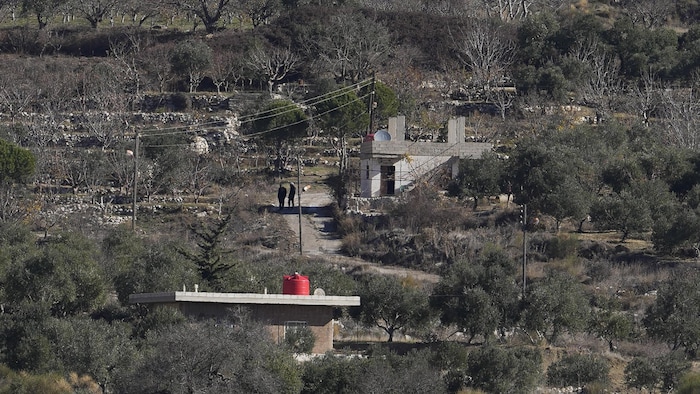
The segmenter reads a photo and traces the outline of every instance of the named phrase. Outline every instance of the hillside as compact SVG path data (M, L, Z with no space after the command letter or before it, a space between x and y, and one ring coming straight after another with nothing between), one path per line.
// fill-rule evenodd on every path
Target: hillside
M110 2L0 2L0 376L0 391L21 386L27 392L151 393L206 392L513 392L692 392L698 388L700 332L700 158L698 80L700 65L699 7L688 1L330 1ZM129 294L197 288L203 292L281 293L281 275L300 272L327 295L361 295L362 306L334 311L335 353L298 363L294 357L307 338L272 344L242 308L220 320L188 319L178 312L128 303ZM454 163L417 179L409 187L370 198L359 197L370 170L360 163L360 142L398 116L406 117L406 139L412 144L446 144L449 119L464 117L463 141L492 143L494 151ZM297 183L301 207L278 209L277 187ZM385 168L413 160L407 153L382 158Z

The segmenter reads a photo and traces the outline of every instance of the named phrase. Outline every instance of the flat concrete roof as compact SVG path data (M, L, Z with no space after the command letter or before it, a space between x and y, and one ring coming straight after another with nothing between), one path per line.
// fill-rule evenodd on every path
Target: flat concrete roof
M129 297L129 302L134 304L143 303L171 303L182 302L205 303L236 304L255 304L288 305L331 306L360 306L360 296L339 296L299 295L271 294L243 293L184 292L180 291L173 292L131 294Z

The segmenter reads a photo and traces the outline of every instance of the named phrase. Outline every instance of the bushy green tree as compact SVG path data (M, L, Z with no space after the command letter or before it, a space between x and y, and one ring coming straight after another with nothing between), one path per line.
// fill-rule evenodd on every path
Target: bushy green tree
M356 359L337 357L333 355L326 355L320 358L316 358L304 364L302 376L303 386L301 393L306 394L332 394L334 393L345 394L356 393L355 384L362 379L362 367L363 361Z
M252 135L273 146L275 154L275 173L279 175L286 164L284 150L285 146L292 146L296 141L304 136L309 125L308 118L302 109L296 104L290 101L284 100L273 100L265 104L263 111L250 115L254 116L252 124L253 130L251 130Z
M609 378L609 365L607 361L595 355L577 354L573 354L564 357L549 366L547 370L547 383L554 386L561 387L568 386L581 387L593 382L606 383Z
M577 178L577 174L585 174L584 167L578 159L579 155L566 145L562 144L552 135L553 140L545 142L545 138L532 138L521 141L516 149L512 152L507 171L510 175L516 203L527 204L529 212L540 212L553 215L560 223L564 218L573 217L579 219L587 210L590 190L583 188Z
M494 196L504 192L505 163L495 152L484 152L480 158L470 158L460 160L459 167L459 172L457 178L453 180L448 187L449 194L460 197L467 197L473 200L473 209L476 210L480 199L485 197Z
M689 356L696 356L700 346L700 284L697 273L687 273L682 275L677 275L665 283L659 288L655 302L648 307L643 322L649 336L665 342L674 350L684 350Z
M388 86L380 81L374 83L376 107L374 111L375 115L375 125L387 122L389 118L397 115L399 106L399 102L395 92ZM371 85L360 90L361 94L364 96L370 92Z
M102 304L106 294L106 285L96 259L98 253L90 241L76 234L63 234L57 237L48 239L32 253L27 255L8 269L2 279L5 289L6 301L11 305L18 304L23 301L47 303L55 317L90 312Z
M588 299L581 284L573 277L565 273L554 272L549 274L546 278L533 283L529 286L525 301L524 321L525 328L540 331L550 343L554 343L563 331L576 332L585 328L587 321Z
M657 29L649 29L645 27L636 25L628 18L619 18L613 27L606 35L609 41L616 49L617 53L621 60L621 70L624 75L630 77L639 77L648 72L659 77L669 77L679 61L679 55L676 49L678 45L678 35L670 29L661 28Z
M57 362L51 348L51 344L48 335L51 319L49 305L44 302L35 302L24 301L14 304L15 312L0 314L0 345L3 350L0 354L2 363L15 370L21 370L35 372L42 372L50 370Z
M670 392L676 389L679 385L679 381L682 377L691 367L691 363L685 360L683 356L676 353L668 353L668 354L651 358L644 358L638 357L629 362L624 371L626 385L631 388L644 389L652 391L661 389L664 392Z
M131 373L121 376L115 387L121 392L138 393L170 392L174 393L201 392L261 392L296 393L301 389L301 375L291 354L273 344L262 326L246 319L227 318L220 321L209 320L175 325L162 330L150 332L146 340L144 357L136 363Z
M511 327L517 319L519 287L516 282L516 275L517 269L515 263L508 257L504 251L494 246L487 246L480 254L475 261L461 261L451 266L440 281L434 288L431 299L431 306L440 312L440 321L447 326L453 324L466 333L470 342L476 335L483 335L486 340L497 330L503 330Z
M135 341L131 339L132 330L129 324L117 321L109 322L81 316L64 319L54 319L48 332L53 352L61 363L54 368L65 372L90 376L101 387L104 392L112 391L112 385L117 376L126 373L133 367L133 363L139 356Z
M606 341L611 352L616 350L615 341L626 339L633 335L634 327L634 322L632 317L620 309L614 300L606 299L596 299L596 304L590 318L588 330Z
M337 182L329 182L333 187L333 191L339 206L344 209L347 205L348 183L350 179L349 167L348 138L354 136L362 136L366 130L369 122L366 100L359 98L353 86L343 87L328 82L318 91L326 97L315 105L315 112L320 119L324 131L335 137L331 140L339 158L338 177Z
M621 235L620 241L623 242L628 238L630 234L650 230L653 223L649 206L642 196L633 193L627 190L624 190L618 194L603 197L596 201L591 208L591 218L597 228L603 230L615 230L620 231Z
M28 150L19 147L9 142L0 139L0 183L16 182L19 183L24 182L34 173L36 160L33 154Z
M487 346L476 349L469 354L467 364L468 385L472 387L495 393L530 393L536 387L542 373L541 369L542 357L538 349L517 348L508 349L492 346Z
M423 328L430 320L431 316L428 301L428 294L421 289L413 286L409 283L403 283L398 279L391 276L373 275L363 279L359 287L359 294L362 300L360 321L367 327L379 327L388 334L388 342L392 342L396 331L403 331Z

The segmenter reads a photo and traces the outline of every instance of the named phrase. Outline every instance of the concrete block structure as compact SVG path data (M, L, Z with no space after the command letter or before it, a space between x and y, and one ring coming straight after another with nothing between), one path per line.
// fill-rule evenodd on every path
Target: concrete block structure
M199 318L211 318L224 317L229 309L233 307L245 307L250 310L252 318L263 323L266 327L273 341L277 343L282 343L286 332L302 326L308 327L314 335L316 339L312 353L321 354L333 349L333 309L339 307L360 306L360 296L295 295L281 294L225 293L176 291L174 292L132 294L129 298L130 303L139 304L148 304L160 306L178 308L184 315Z
M368 138L361 144L360 153L360 169L361 189L360 196L366 198L394 195L409 187L423 177L440 167L446 168L449 176L454 177L458 174L459 166L459 159L481 157L482 153L492 149L492 143L465 142L465 117L449 119L448 124L448 137L446 143L435 142L405 141L405 117L389 118L388 130L376 133L382 138Z

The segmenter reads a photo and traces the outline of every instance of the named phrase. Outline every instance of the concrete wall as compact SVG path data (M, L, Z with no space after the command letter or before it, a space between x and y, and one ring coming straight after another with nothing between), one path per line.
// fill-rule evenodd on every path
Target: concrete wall
M360 161L361 197L370 198L398 194L403 188L412 184L425 175L433 171L442 165L446 165L451 176L457 176L459 159L472 158L480 158L483 152L492 149L492 144L486 143L464 142L465 117L449 119L448 124L448 143L405 141L405 117L389 118L388 133L392 136L390 141L367 141L362 143L360 150ZM381 170L382 166L395 166L394 191L383 190Z

